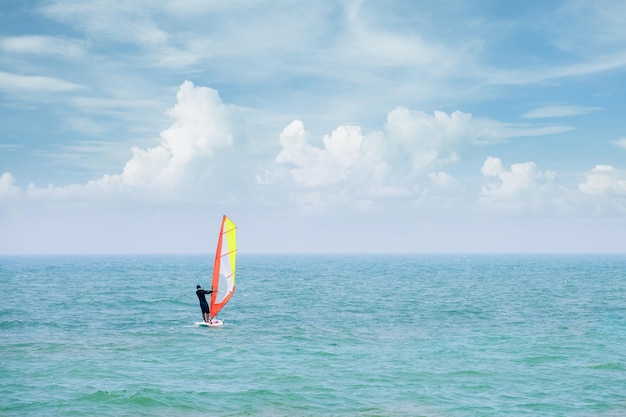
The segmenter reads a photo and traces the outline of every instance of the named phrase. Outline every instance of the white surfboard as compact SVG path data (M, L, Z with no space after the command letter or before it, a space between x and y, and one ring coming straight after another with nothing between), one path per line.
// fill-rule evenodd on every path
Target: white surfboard
M210 327L220 327L224 325L223 321L214 318L209 322L195 322L196 327L197 326Z

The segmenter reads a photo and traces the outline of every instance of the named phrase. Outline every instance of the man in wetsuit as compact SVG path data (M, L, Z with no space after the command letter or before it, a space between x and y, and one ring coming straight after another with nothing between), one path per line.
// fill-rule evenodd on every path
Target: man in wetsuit
M205 295L214 292L211 290L205 290L201 288L201 285L197 285L196 294L199 300L201 309L202 310L203 320L208 323L210 322L210 312L209 305L206 299Z

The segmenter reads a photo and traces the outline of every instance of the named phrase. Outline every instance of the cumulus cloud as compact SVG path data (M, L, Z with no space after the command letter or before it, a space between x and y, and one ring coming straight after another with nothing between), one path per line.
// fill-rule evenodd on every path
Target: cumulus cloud
M280 142L282 149L275 159L277 163L290 166L289 172L295 183L307 188L329 186L345 180L356 175L376 178L385 168L377 149L376 136L365 137L361 132L361 128L354 126L341 126L322 139L323 148L318 148L309 144L309 134L305 131L303 122L296 120L284 129L280 136Z
M281 168L286 168L287 175L295 184L305 188L326 187L337 184L368 184L369 192L376 194L405 194L407 183L419 173L430 168L459 161L457 150L464 140L472 139L474 134L471 115L460 112L451 113L437 112L431 115L399 107L388 114L384 132L375 132L365 135L358 126L341 126L322 138L322 147L313 145L309 134L301 121L296 120L284 129L280 136L280 144L282 149L275 159L278 169L272 177L282 176ZM265 176L260 182L269 182L269 176Z
M505 123L489 119L475 118L472 114L459 111L455 111L449 114L441 111L434 111L432 115L421 111L412 110L402 107L398 107L389 113L385 125L390 141L396 145L399 151L410 155L413 167L418 170L429 168L438 165L457 162L462 151L469 145L483 145L503 142L510 138L528 136L537 136L558 133L572 129L571 127L558 125L550 126L534 126Z
M16 194L21 190L15 185L15 179L10 172L4 172L0 178L0 198L5 197Z
M321 140L321 146L316 146L301 121L296 120L284 129L280 136L281 150L275 159L276 169L257 178L258 183L266 184L287 178L301 188L346 187L357 192L391 196L408 195L419 187L417 182L428 179L431 185L446 186L454 181L447 173L435 171L440 167L458 162L467 146L491 143L497 143L514 136L546 134L543 127L516 126L485 119L476 119L471 114L457 111L448 114L437 110L431 114L399 107L389 112L383 131L364 134L359 126L341 126ZM490 188L489 194L501 193L512 185L508 176L502 175L506 180L505 188ZM521 167L515 166L515 174Z
M623 137L616 141L615 140L615 144L621 148L624 149L626 149L626 137Z
M276 184L292 188L288 198L300 205L312 208L331 207L335 204L349 204L365 210L374 209L378 203L402 198L414 201L418 205L435 204L439 207L460 207L480 194L480 201L485 207L511 209L537 209L551 189L555 174L549 171L540 171L533 162L517 163L506 169L498 158L487 158L481 169L484 179L482 187L467 184L452 177L442 168L458 162L468 146L497 143L512 137L528 134L544 134L543 127L518 126L487 119L478 119L462 111L429 113L398 107L389 112L382 130L365 133L360 126L342 125L317 140L306 130L303 121L295 120L283 129L278 140L279 149L265 174L257 176L257 184L265 186ZM173 120L169 128L161 132L160 138L154 147L132 147L132 156L118 172L81 184L41 187L31 184L22 191L9 172L0 177L0 193L4 196L19 196L44 200L130 197L139 198L146 193L152 198L200 195L197 191L213 185L212 176L226 177L224 170L233 165L228 159L230 149L234 147L235 108L223 103L217 91L207 87L196 87L188 80L179 87L176 103L168 113ZM579 190L589 194L601 189L606 179L593 171ZM238 176L249 174L255 167L237 167ZM622 188L616 176L611 184L614 192ZM242 151L236 155L239 161L253 157Z
M471 115L457 111L449 115L443 112L437 111L430 115L420 111L413 111L403 107L398 107L389 113L385 127L392 147L400 155L408 155L411 163L411 168L418 171L440 164L455 162L459 159L456 150L462 139L467 138L471 128Z
M454 178L450 175L444 172L432 172L428 174L428 177L432 183L438 186L445 187L447 187L454 183Z
M594 195L611 195L626 196L626 174L617 170L612 165L597 165L588 173L587 173L585 182L579 184L578 189L585 194Z
M536 209L546 205L544 199L551 187L556 174L551 171L540 171L533 162L518 163L511 165L510 169L505 168L499 158L487 157L481 169L481 173L487 181L481 188L481 204L487 207L511 210Z
M104 176L99 183L118 184L124 186L153 188L164 187L176 187L191 175L196 174L192 170L200 168L195 162L210 159L217 149L229 147L233 141L230 124L230 109L221 100L217 92L207 87L195 87L191 81L184 81L177 94L177 103L168 113L176 119L169 129L162 132L160 146L148 149L132 148L133 157L127 162L121 175Z
M165 193L175 191L209 175L212 167L211 162L216 151L233 146L233 135L231 129L231 108L223 103L215 90L205 87L196 87L188 80L181 85L177 95L177 103L168 113L174 120L171 126L160 134L160 145L146 149L132 147L132 158L126 162L121 174L110 174L82 185L50 186L42 188L31 184L26 190L26 194L31 197L50 198L85 197L99 197L127 192L147 191ZM11 174L5 173L0 182L0 192L6 194L10 192L15 193L14 179Z

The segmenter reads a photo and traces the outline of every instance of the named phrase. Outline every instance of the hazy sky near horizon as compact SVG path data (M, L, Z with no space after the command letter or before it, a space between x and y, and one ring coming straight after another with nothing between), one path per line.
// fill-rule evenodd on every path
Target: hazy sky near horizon
M177 2L52 0L1 2L0 27L0 253L95 253L214 252L221 214L228 214L238 225L241 252L626 252L626 6L623 1L591 0L524 2L445 0L436 2L388 0L250 1L181 0Z

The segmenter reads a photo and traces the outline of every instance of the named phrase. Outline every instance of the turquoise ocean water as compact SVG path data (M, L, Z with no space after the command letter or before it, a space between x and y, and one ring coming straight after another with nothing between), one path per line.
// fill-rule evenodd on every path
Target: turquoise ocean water
M197 282L207 287L212 261L210 256L34 256L0 257L0 286L2 297L0 316L0 416L15 416L407 416L626 416L626 256L446 255L242 255L238 258L237 292L219 316L226 324L218 330L193 326L202 316L194 293Z

